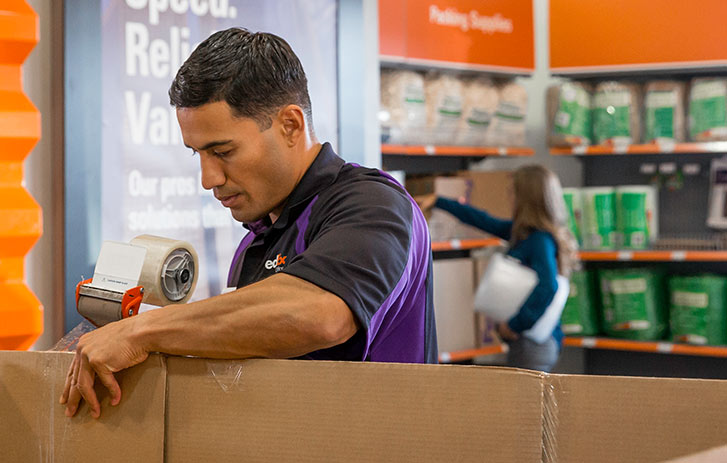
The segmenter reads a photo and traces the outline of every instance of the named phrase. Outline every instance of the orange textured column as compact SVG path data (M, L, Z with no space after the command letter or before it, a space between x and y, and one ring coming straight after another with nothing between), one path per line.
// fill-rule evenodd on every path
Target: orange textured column
M40 138L41 121L39 112L22 90L21 73L22 65L38 41L39 27L37 15L24 0L0 0L0 349L14 349L23 350L29 348L43 331L43 309L39 301L26 285L24 279L24 258L42 233L42 210L24 187L23 162Z

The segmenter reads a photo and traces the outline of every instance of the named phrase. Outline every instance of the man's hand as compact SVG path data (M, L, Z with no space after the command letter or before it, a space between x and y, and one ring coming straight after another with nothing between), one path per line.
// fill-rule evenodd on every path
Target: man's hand
M135 341L135 328L137 327L138 317L133 317L128 319L112 323L86 334L80 338L74 359L69 369L63 393L59 402L66 405L66 416L70 417L74 416L82 399L86 400L90 407L92 416L97 419L100 415L100 404L94 390L96 376L109 391L111 398L111 405L116 406L121 401L121 390L115 377L114 373L142 362L148 357L148 352Z

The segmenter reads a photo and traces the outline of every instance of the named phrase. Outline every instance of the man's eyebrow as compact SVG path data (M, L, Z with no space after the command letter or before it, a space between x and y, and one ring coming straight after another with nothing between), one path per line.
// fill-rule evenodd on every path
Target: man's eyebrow
M195 151L202 151L207 150L214 147L227 144L232 142L232 140L220 140L216 141L213 141L208 143L201 147L197 150ZM186 147L194 150L194 148L190 146L185 143Z

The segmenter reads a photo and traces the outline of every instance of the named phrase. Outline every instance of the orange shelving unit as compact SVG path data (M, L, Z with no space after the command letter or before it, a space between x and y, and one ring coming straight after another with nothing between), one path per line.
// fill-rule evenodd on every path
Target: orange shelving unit
M566 337L563 344L567 346L586 348L657 353L686 355L712 357L727 358L727 346L704 346L673 343L665 341L650 342L594 337Z
M530 156L534 155L534 149L527 147L478 147L456 146L416 145L401 145L383 144L381 148L382 154L387 155L428 156L463 156L467 157L506 156Z
M573 147L556 147L550 148L550 155L613 155L636 154L668 154L672 153L683 154L714 153L727 153L727 142L705 142L703 143L652 144L639 144L620 146L601 145Z
M579 252L581 260L586 261L613 261L656 262L680 262L684 261L701 262L727 262L727 251L640 251L630 251L622 250L620 251L583 251Z
M448 363L459 362L473 359L480 356L500 354L507 352L507 347L503 344L498 343L485 346L478 348L449 352L440 352L439 357L439 363Z
M498 246L502 244L502 240L495 238L489 238L485 239L468 239L433 242L431 246L433 252L459 250L468 250L494 246Z
M0 350L25 350L33 344L43 330L43 317L41 304L24 282L24 258L42 233L42 213L39 206L23 186L23 161L40 138L40 113L24 93L22 87L22 65L38 41L39 28L37 15L24 0L10 0L0 3L0 147L0 211L3 219L0 223L0 332Z

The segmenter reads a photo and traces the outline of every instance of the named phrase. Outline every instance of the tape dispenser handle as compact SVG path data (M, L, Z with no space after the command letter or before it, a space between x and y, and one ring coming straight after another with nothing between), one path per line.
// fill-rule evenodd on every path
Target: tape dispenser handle
M80 294L80 290L81 286L92 283L92 278L88 278L90 279L83 280L81 281L77 284L75 293L76 307L80 306L79 305Z
M144 288L140 286L128 289L123 295L121 304L122 308L122 320L133 316L138 315L139 309L143 298Z

